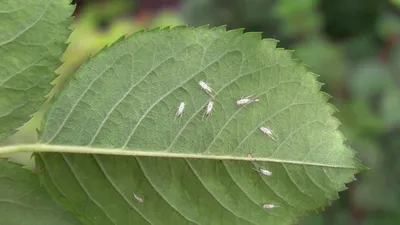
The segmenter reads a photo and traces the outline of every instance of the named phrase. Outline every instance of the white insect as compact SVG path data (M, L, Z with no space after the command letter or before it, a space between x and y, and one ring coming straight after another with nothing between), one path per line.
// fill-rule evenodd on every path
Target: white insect
M209 115L210 115L213 109L214 102L210 100L207 105L206 110L206 114Z
M185 106L185 103L183 102L181 102L178 107L176 114L176 116L178 116L182 117Z
M264 204L263 207L265 209L272 209L278 207L280 207L273 204Z
M211 100L210 100L207 105L206 107L205 114L205 115L209 116L211 113L213 109L214 102Z
M272 172L268 170L260 168L259 169L255 168L252 168L263 175L267 176L271 176L272 174Z
M201 80L199 83L200 86L202 90L204 90L206 93L211 94L213 90L211 88L208 84Z
M257 102L260 100L258 99L254 99L250 98L255 94L248 96L240 99L236 101L236 104L240 106L241 105L245 105L249 104L253 102Z
M275 140L274 136L275 136L271 130L265 127L260 127L260 131L264 133L265 134L266 134L271 138L274 140Z
M134 193L135 194L133 194L135 199L140 203L143 203L144 201L144 199L143 198L139 196Z

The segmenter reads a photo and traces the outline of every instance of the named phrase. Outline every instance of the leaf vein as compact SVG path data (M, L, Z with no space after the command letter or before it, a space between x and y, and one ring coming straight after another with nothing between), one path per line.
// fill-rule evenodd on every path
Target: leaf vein
M153 188L164 200L167 204L171 206L171 208L172 208L186 219L191 222L195 224L199 224L181 213L177 208L167 201L167 199L161 192L157 190L156 185L153 184L151 180L148 176L143 168L139 159L140 158L135 157L135 158L137 161L139 166L143 172L144 176L147 180L149 183Z
M106 148L90 147L67 145L58 145L36 144L24 144L22 145L18 145L6 146L0 147L0 153L5 154L17 152L30 152L53 153L65 153L88 154L116 155L135 156L155 157L170 158L182 158L205 159L228 160L253 161L283 163L299 165L306 165L311 166L335 168L342 169L354 170L358 170L358 168L353 166L347 165L338 165L322 163L312 162L308 162L292 160L271 158L267 157L256 157L250 158L246 156L241 157L237 156L221 155L208 155L180 153L172 153L160 152L137 150L122 150L118 148Z
M296 206L291 204L290 201L289 201L283 197L274 190L260 173L258 173L258 174L260 178L263 182L264 183L265 183L272 192L273 193L279 198L283 201L288 205L294 208L298 208ZM255 168L259 167L256 165L252 162Z
M15 76L23 72L29 68L34 65L38 62L43 59L44 56L40 57L40 58L36 60L32 63L20 70L16 72L1 82L0 81L0 86L1 86L7 82L9 80Z
M288 177L290 180L296 187L299 191L303 195L309 198L314 201L314 203L316 202L311 195L308 194L304 192L304 191L297 183L292 177L292 176L289 172L285 164L282 164L282 166L285 170L287 175L288 175Z
M285 142L286 144L286 141L290 139L292 135L296 134L298 131L305 127L306 127L311 124L315 123L319 123L323 124L319 121L317 120L313 120L311 121L310 121L298 127L294 130L288 135L285 138L278 146L274 151L270 157L273 157L275 153L277 153L281 147L282 147Z
M71 206L74 206L69 200L66 196L61 190L61 189L54 181L53 175L52 175L51 171L52 171L51 169L47 169L47 174L48 174L51 181L54 185L54 186L69 204ZM48 168L48 164L46 158L39 154L36 154L35 157L39 157L42 161L45 168ZM89 217L88 216L85 211L84 215L88 222L89 222L93 225L95 225L94 221ZM73 207L74 211L79 213L79 211L74 207ZM63 155L60 153L55 153L53 154L58 154Z
M305 165L302 165L303 168L308 178L320 189L321 189L325 196L326 193L330 193L332 192L328 190L328 191L323 187L317 183L313 177L309 175L307 168Z
M223 208L239 218L243 219L243 220L248 222L252 224L254 224L253 222L238 215L233 212L230 208L226 206L219 200L214 195L206 186L203 182L199 177L200 176L196 173L195 169L193 169L191 164L190 163L187 159L184 159L187 164L193 173L202 185L204 188Z
M192 115L180 130L174 138L170 145L167 149L168 152L175 143L183 131L187 126L194 118L205 106L208 103L206 102ZM250 75L256 72L258 72L264 69L269 67L268 65L257 70L249 72L250 73L243 74L237 77L219 89L216 93L217 95L221 92L227 87L231 84L238 80L238 79L248 75Z
M102 160L98 160L97 156L96 155L92 155L94 159L94 160L98 165L101 171L104 175L104 176L107 180L114 188L118 194L122 197L127 204L139 214L142 218L148 222L148 224L154 224L139 211L126 197L118 187L110 178L106 172L106 170L103 166L101 162L100 161Z
M28 208L35 210L49 211L51 212L58 213L52 209L44 208L36 206L33 206L19 202L14 200L8 199L0 199L0 202L12 204L16 204L15 205L23 207Z
M77 182L82 189L85 193L92 201L94 203L101 209L106 217L115 225L117 225L117 223L111 218L103 207L95 200L94 200L90 194L90 193L86 188L81 182L78 178L74 170L72 169L73 167L71 166L69 161L64 154L61 154L62 157L66 163L66 165L67 165L74 176Z
M148 114L151 110L153 108L166 97L170 94L175 90L192 79L198 74L204 71L204 69L205 69L217 62L228 53L233 52L231 51L223 53L220 57L219 57L215 60L211 62L203 68L196 72L190 75L189 74L189 78L185 80L181 83L167 92L159 99L150 106L138 121L135 126L129 134L127 139L121 148L123 149L126 147L135 131L139 125L140 125L143 120Z
M95 82L103 76L107 70L111 68L118 60L124 56L126 55L124 54L116 59L111 65L107 67L94 79L82 93L72 107L57 130L54 134L46 143L50 143L58 134L61 130L72 113L78 104L84 96L89 90Z
M265 120L264 120L253 129L238 145L233 151L234 152L249 138L252 133L253 133L261 126L267 121L271 119L280 113L288 109L289 109L294 106L300 105L317 104L321 102L301 102L299 103L293 103L286 107L278 111L270 116ZM298 161L292 161L295 162L300 162Z
M128 90L123 96L123 97L118 100L110 110L107 114L106 116L100 124L100 125L97 129L95 134L92 138L88 145L90 146L93 142L97 136L100 132L105 123L109 117L116 108L129 94L134 88L138 85L150 74L157 68L165 63L169 60L172 59L182 52L179 52L169 57L164 60L163 60L158 64L155 66L152 66L152 67L141 79L128 89ZM186 49L191 46L193 45L191 44L182 48L182 51ZM154 51L153 58L153 65L154 65L155 56L155 52Z
M38 18L32 22L33 23L26 27L21 31L14 36L9 39L4 41L5 42L0 43L0 46L7 44L13 41L23 34L29 30L39 22L47 11L49 7L50 3L48 4L47 4L42 13L43 14L40 14Z
M314 147L312 148L315 149L316 149L320 146L328 142L328 141L326 138L325 140L318 144ZM308 156L310 153L311 152L312 152L310 148L310 152L309 150L306 155L305 155L301 161L305 161Z
M238 188L242 191L245 196L246 194L246 197L256 205L259 207L261 207L261 205L257 204L257 202L247 194L247 192L239 185L237 183L234 179L230 171L228 170L224 161L222 161L222 165L223 164L225 169L230 177L234 182ZM277 215L275 215L269 211L268 211L265 213L275 216Z
M203 154L207 152L208 152L212 145L218 138L226 127L230 122L231 120L235 118L236 115L240 112L243 107L239 107L235 112L226 122L221 128L219 131L210 143L206 149L203 153ZM262 94L255 96L258 97L267 93L272 90L273 90L278 87L282 84L287 83L293 83L296 81L290 81L288 82L283 82L279 83L276 85L272 87L266 91L261 93Z

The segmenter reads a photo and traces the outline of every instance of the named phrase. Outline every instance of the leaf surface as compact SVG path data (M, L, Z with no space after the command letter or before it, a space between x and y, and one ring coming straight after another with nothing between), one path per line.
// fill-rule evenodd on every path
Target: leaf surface
M40 185L38 177L27 169L23 169L17 164L9 162L5 159L0 159L0 224L37 225L77 225L81 223L74 218L70 213L56 204L44 188Z
M0 141L12 134L25 122L29 120L30 116L37 111L44 101L46 95L52 87L51 82L56 76L55 71L60 64L59 58L66 47L65 42L70 32L68 29L69 20L67 18L71 16L73 8L70 4L70 0L0 0L0 86Z
M291 59L290 52L276 47L277 41L268 39L262 41L259 33L242 34L242 30L227 31L222 27L211 29L204 27L195 28L175 27L139 32L106 48L79 69L48 112L40 142L49 146L56 145L66 151L84 149L86 153L98 153L95 149L124 152L141 151L163 157L92 155L54 153L41 153L36 156L37 163L46 171L41 178L54 197L76 214L96 224L292 224L295 219L323 207L331 200L338 198L337 194L362 166L354 157L354 152L343 145L343 137L337 130L339 123L331 115L335 110L326 103L328 97L319 91L320 85L315 78L304 66ZM214 91L214 107L211 115L205 117L204 110L211 97L201 90L198 83L202 80L209 84ZM252 95L260 100L243 107L235 104L239 98ZM180 102L186 102L182 118L174 116ZM259 167L272 171L272 176L265 176L253 169ZM262 125L274 132L274 139L260 131ZM280 207L264 210L263 204L273 204Z

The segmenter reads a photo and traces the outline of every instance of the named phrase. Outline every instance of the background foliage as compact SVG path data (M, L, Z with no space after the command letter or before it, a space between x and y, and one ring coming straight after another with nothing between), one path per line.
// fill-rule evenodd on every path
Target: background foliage
M194 26L208 24L212 26L227 24L228 29L243 27L248 31L262 31L265 37L273 37L282 41L279 46L296 50L294 56L312 67L312 71L322 76L318 79L324 83L323 90L333 96L331 102L341 111L335 115L343 122L341 129L349 139L348 143L359 152L359 157L372 169L358 176L358 182L353 182L349 191L341 193L341 199L337 201L323 213L309 218L301 223L310 225L327 224L400 224L400 140L396 137L400 135L400 63L400 14L399 1L365 0L304 0L300 1L282 0L254 0L250 1L238 0L199 0L175 1L91 0L79 1L75 14L74 31L69 40L71 44L63 57L64 64L59 70L61 76L56 79L53 93L58 92L69 75L78 68L85 59L122 35L146 27L187 23ZM45 106L16 134L2 144L16 142L35 142L37 138L35 129L39 126ZM33 163L24 155L12 155L16 161L22 161L29 166Z

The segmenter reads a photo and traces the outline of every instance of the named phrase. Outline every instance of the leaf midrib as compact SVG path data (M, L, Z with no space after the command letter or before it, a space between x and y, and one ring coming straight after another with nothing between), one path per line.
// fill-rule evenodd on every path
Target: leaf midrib
M29 144L5 146L0 147L0 155L18 152L41 152L66 153L89 154L114 155L129 156L157 157L168 158L180 158L201 159L224 160L249 161L254 162L271 162L287 164L292 164L308 166L312 166L343 169L360 170L357 166L339 165L326 164L324 163L306 162L293 160L279 159L266 157L261 158L257 157L245 157L222 155L208 155L164 152L144 150L131 150L115 148L105 148L82 146L59 145L39 144Z

